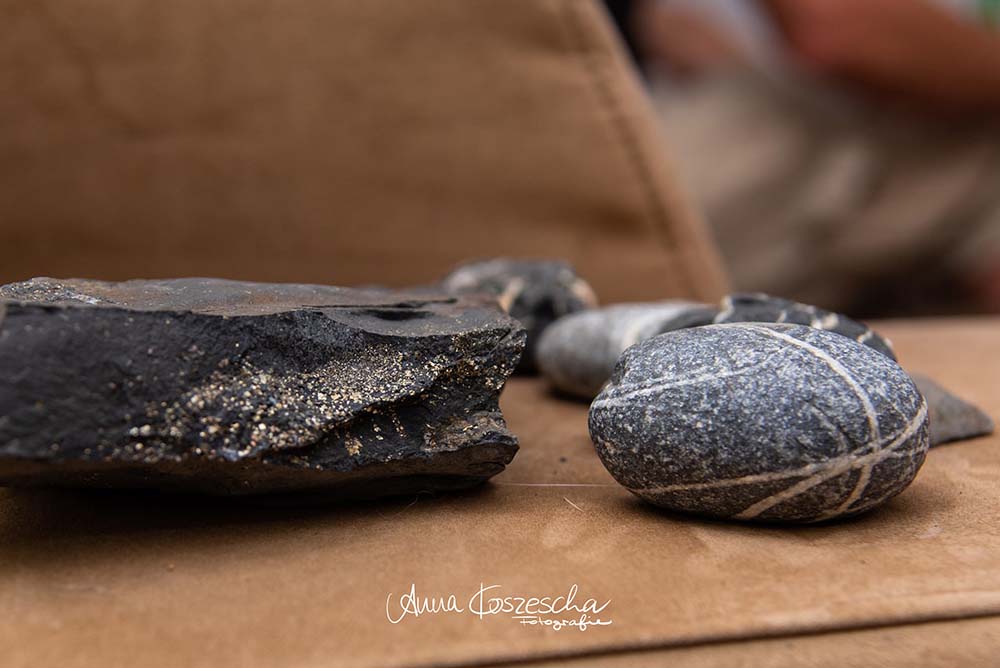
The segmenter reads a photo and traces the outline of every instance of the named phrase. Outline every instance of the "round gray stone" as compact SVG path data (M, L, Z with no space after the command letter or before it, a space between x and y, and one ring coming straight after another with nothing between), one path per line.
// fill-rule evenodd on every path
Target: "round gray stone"
M619 304L569 315L554 323L543 334L536 350L536 365L552 386L562 392L589 400L593 399L610 377L621 354L635 343L671 330L710 323L717 312L714 308L692 302L672 300L659 302Z
M928 450L927 405L908 375L889 357L837 334L800 325L758 324L709 325L667 333L636 344L623 354L609 383L592 404L589 417L590 432L600 458L615 479L644 500L669 509L737 520L812 522L853 515L872 509L902 491L914 478Z

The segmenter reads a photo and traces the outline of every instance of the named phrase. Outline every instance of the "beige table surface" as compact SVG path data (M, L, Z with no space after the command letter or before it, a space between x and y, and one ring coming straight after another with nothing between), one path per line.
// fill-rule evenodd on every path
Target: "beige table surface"
M526 663L573 660L573 665L786 665L793 660L810 665L955 665L955 661L986 665L1000 654L1000 447L995 436L933 449L915 484L885 507L857 520L817 527L767 528L702 521L649 509L615 484L597 461L586 433L586 405L553 399L538 380L516 379L509 384L503 402L511 427L522 439L522 450L508 470L480 489L459 495L414 497L353 506L297 508L115 493L0 491L0 664L15 666L222 666L403 666ZM882 330L894 340L904 367L924 372L1000 416L1000 391L994 390L1000 344L1000 319L883 323ZM611 600L599 616L613 623L584 631L521 625L507 614L479 618L466 610L387 621L386 604L412 588L427 596L454 595L462 607L481 585L499 585L501 595L558 596L576 584L579 599Z

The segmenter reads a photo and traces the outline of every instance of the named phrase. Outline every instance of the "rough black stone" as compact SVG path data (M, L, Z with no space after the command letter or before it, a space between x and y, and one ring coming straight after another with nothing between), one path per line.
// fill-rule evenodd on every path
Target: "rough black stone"
M525 352L517 369L520 373L536 371L535 351L542 332L552 323L563 316L596 306L598 301L591 287L577 275L568 262L555 260L533 260L498 258L490 260L467 263L458 267L441 281L439 286L443 292L460 295L482 293L493 295L504 309L527 329L527 340Z
M650 503L672 509L722 518L765 521L811 522L858 514L875 507L902 491L916 475L928 449L927 406L908 375L887 356L842 336L802 325L759 324L709 325L671 332L638 343L623 354L609 383L592 405L588 425L600 459L620 483Z
M929 417L930 443L931 447L945 443L973 438L994 433L994 424L993 419L978 407L948 391L929 377L918 374L911 374L912 379L927 401Z
M862 323L843 315L821 309L817 307L761 293L741 293L727 296L722 302L720 311L715 319L715 323L760 322L799 324L844 335L877 350L895 361L897 359L890 342Z
M663 302L619 304L585 311L564 317L546 329L539 342L536 354L536 362L541 372L553 387L564 393L589 400L596 396L610 376L620 355L631 345L661 333L690 326L710 324L718 311L705 305L683 301L663 301Z
M306 285L259 284L207 279L113 282L39 279L0 288L0 483L19 486L83 486L144 488L238 494L310 490L341 497L363 497L472 486L501 471L518 450L498 408L498 396L523 347L524 330L490 301Z

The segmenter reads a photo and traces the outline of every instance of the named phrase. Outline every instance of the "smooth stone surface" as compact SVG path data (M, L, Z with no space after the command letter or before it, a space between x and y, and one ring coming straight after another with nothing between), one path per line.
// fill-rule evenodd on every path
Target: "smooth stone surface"
M597 298L589 284L577 275L569 263L558 260L534 260L498 258L490 260L468 263L458 267L439 283L440 290L450 294L467 294L484 293L496 297L502 308L521 323L527 331L527 341L525 351L518 368L519 372L532 372L536 370L535 351L541 335L550 324L564 316L597 306Z
M518 448L498 408L498 396L523 347L524 330L489 300L300 285L247 283L208 279L115 282L39 279L0 288L0 484L24 486L80 486L146 488L230 494L307 491L338 497L365 497L472 486L503 470Z
M536 354L536 362L539 369L552 386L561 392L589 400L596 396L610 377L621 354L631 345L661 333L690 326L710 324L717 313L717 309L692 302L673 300L664 302L618 304L569 315L550 326L541 337Z
M975 405L951 393L929 377L919 374L911 374L912 379L927 401L929 417L930 443L931 447L946 443L992 434L994 430L994 423L991 417Z
M722 302L720 311L714 320L717 324L741 322L762 322L799 324L840 334L879 351L893 360L897 359L890 341L879 335L867 326L844 315L824 310L817 307L761 293L737 293L725 297Z
M760 324L709 325L655 336L630 348L622 357L609 384L590 406L589 430L603 464L620 483L646 501L669 509L728 519L791 522L812 522L854 515L879 506L904 489L919 471L928 447L927 405L908 375L887 356L840 335L800 325Z

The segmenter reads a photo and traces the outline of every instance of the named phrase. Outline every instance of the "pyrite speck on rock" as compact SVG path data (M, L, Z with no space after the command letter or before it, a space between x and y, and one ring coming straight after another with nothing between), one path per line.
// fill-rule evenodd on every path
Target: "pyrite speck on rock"
M768 521L811 522L858 514L880 505L904 489L919 471L928 447L927 405L907 374L885 355L838 334L802 326L751 323L697 327L659 335L633 346L622 356L609 383L590 407L590 432L601 460L619 482L646 501L670 509L722 518Z
M616 304L569 315L552 324L543 334L537 347L536 362L541 372L553 387L565 393L590 400L596 395L611 375L619 357L631 345L661 333L685 327L710 324L717 313L716 309L692 302L674 300L661 302Z
M488 300L306 285L260 284L207 279L113 282L37 279L0 288L0 484L90 486L188 490L224 494L311 491L342 497L362 497L472 486L501 471L518 450L498 408L498 397L524 346L524 329Z
M534 260L499 258L490 260L467 263L458 267L440 282L439 287L445 292L452 294L469 294L482 293L494 296L504 310L519 321L527 329L527 342L525 352L518 367L519 372L535 371L535 350L542 332L556 320L569 314L596 306L597 298L588 283L578 276L567 262L555 260Z
M818 329L835 332L877 350L895 361L896 357L890 342L865 325L846 316L821 309L817 307L761 293L739 293L730 295L723 299L721 310L715 319L715 323L756 322L764 322L806 325Z

